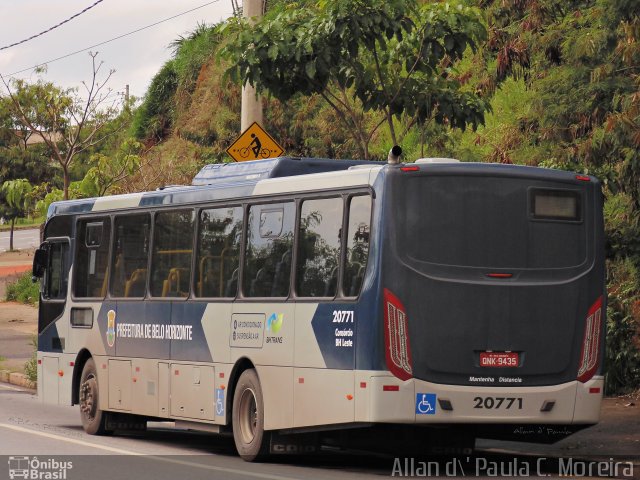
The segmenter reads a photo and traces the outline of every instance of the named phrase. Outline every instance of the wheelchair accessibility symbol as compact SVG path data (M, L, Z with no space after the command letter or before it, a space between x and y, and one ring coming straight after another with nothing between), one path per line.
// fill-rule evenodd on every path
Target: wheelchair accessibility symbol
M426 393L416 393L416 406L415 413L419 415L435 415L436 411L436 394Z
M216 400L215 407L216 412L216 416L223 416L224 414L224 389L215 389Z

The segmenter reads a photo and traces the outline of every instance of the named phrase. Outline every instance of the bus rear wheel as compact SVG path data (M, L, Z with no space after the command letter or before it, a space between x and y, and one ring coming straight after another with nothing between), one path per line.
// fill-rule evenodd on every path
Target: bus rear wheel
M259 379L254 369L248 369L241 374L235 389L233 400L232 418L234 439L237 451L243 460L248 461L261 460L267 456L269 447L270 434L264 430L264 404Z
M89 358L85 364L81 376L79 390L79 402L82 425L85 432L92 435L103 435L111 433L106 427L106 413L99 408L99 388L96 367L93 359Z

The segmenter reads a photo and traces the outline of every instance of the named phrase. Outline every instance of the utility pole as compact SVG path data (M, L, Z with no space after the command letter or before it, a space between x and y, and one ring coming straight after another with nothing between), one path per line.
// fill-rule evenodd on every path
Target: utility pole
M254 121L262 125L263 123L263 115L261 98L257 96L255 88L247 83L242 90L241 123L241 132L244 132ZM254 23L263 15L263 0L243 0L243 17L251 19Z

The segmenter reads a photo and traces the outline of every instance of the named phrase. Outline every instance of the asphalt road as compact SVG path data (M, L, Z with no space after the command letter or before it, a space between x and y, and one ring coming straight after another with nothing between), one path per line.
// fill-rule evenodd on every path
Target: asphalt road
M555 477L559 474L554 458L541 463L538 456L517 456L512 453L484 451L470 457L438 459L415 459L414 467L419 468L422 462L428 462L427 470L409 471L411 459L400 458L400 464L394 458L354 452L327 452L311 457L279 456L266 463L245 463L237 455L231 438L176 429L169 424L150 423L147 432L132 434L119 434L109 437L88 436L82 431L77 407L41 404L31 392L9 385L0 383L0 479L10 478L10 469L27 466L40 472L40 478L58 478L66 480L104 480L225 479L324 479L331 480L375 478L413 474L417 476L447 476L453 472L458 477L491 478L497 476L523 477L543 475ZM483 465L488 468L477 470L474 466ZM589 476L578 469L579 477ZM637 479L638 473L636 466L632 474ZM618 477L629 478L619 472ZM57 477L50 475L61 471Z
M231 438L173 429L162 424L151 424L147 432L127 435L121 434L110 437L88 436L81 430L78 408L40 404L35 395L13 386L0 383L0 479L8 477L8 456L37 458L39 462L72 462L74 467L67 472L66 479L116 480L121 479L152 480L175 479L348 479L371 478L390 475L393 467L393 460L368 456L331 454L315 458L281 457L270 463L247 463L238 458Z
M38 247L40 244L40 234L39 229L27 229L23 230L14 230L14 249L19 250ZM2 231L0 234L0 252L9 251L9 243L10 231Z

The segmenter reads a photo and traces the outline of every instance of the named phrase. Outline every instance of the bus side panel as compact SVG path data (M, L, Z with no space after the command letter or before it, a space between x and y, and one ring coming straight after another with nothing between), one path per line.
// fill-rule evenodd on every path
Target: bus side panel
M265 430L271 430L287 428L291 428L294 423L294 394L293 390L294 380L294 369L290 367L258 366L256 368L262 391L264 406L264 426Z
M600 420L601 406L604 390L604 376L597 375L585 383L579 382L577 388L574 415L572 424L595 424Z
M354 396L354 370L296 368L294 374L294 427L349 423L353 422L355 417Z
M217 363L229 363L231 360L230 340L231 332L232 302L226 303L208 303L202 315L202 328L204 336L213 361Z
M39 389L41 397L44 403L57 404L59 403L59 377L58 375L60 358L56 356L44 356L41 358L42 372L42 379L41 386Z
M232 307L232 315L227 318L229 335L226 340L229 346L231 365L241 360L247 359L256 367L263 395L265 414L265 429L290 428L293 424L293 394L292 390L293 380L292 367L294 358L295 318L295 303L235 302ZM233 396L233 391L226 394Z
M104 355L108 347L105 336L101 332L102 327L106 330L107 322L107 312L112 309L115 309L115 302L106 301L103 303L75 303L70 302L70 308L80 310L87 316L85 311L91 311L90 315L93 319L91 326L75 326L71 325L67 339L65 353L77 355L82 348L86 349L93 355Z
M296 309L295 354L295 369L293 382L294 404L294 427L349 423L354 421L356 392L354 386L355 346L357 342L357 324L360 314L356 303L297 303Z

